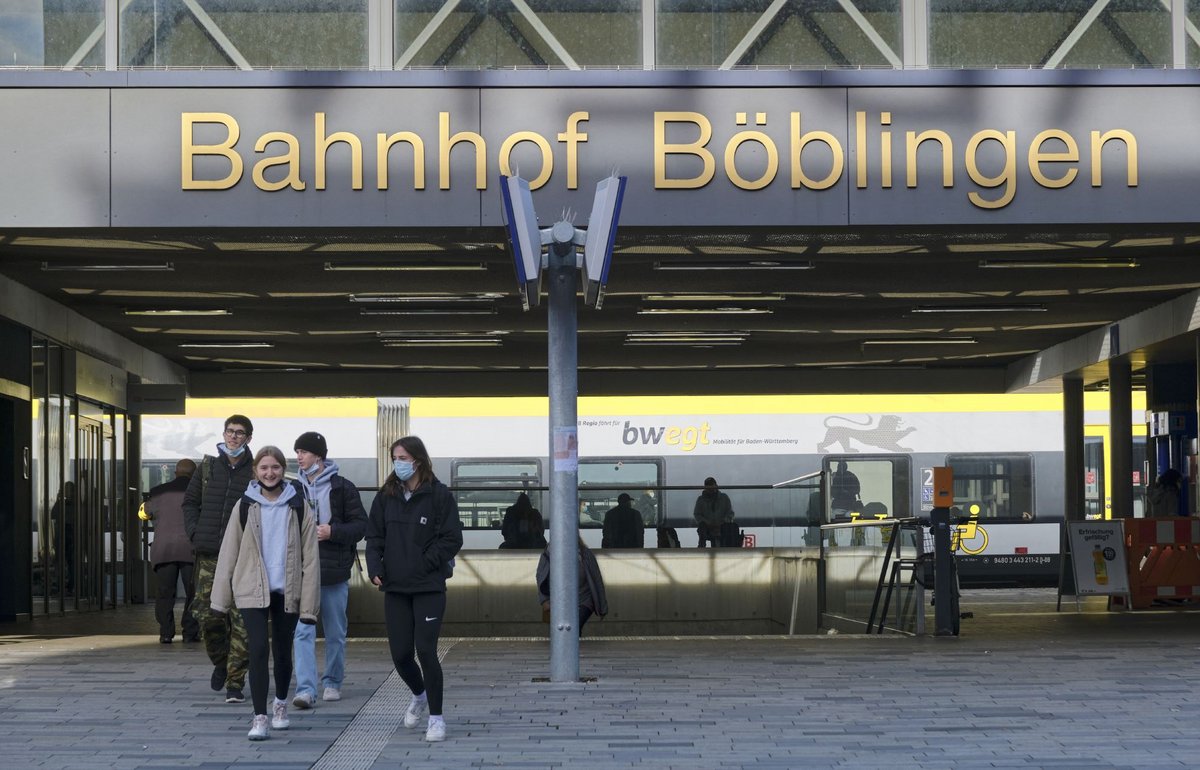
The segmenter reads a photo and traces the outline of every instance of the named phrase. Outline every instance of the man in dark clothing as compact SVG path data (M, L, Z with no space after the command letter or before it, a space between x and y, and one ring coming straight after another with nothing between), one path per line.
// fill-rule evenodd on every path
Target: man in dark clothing
M704 482L704 491L698 496L694 506L694 519L697 523L698 547L704 548L709 543L713 548L721 545L721 529L723 524L733 522L735 516L729 496L720 491L715 478L707 477Z
M249 448L253 427L248 417L234 414L225 421L224 442L217 444L218 456L205 456L199 468L192 476L184 496L183 507L186 531L195 554L196 593L194 614L200 625L206 651L215 668L209 683L214 691L226 690L226 703L242 703L245 699L243 692L248 666L248 653L245 629L240 612L230 612L218 617L211 612L211 595L217 560L228 520L235 503L241 499L253 477L253 454Z
M176 466L176 479L152 488L144 507L145 519L154 523L154 538L151 548L151 559L158 583L155 613L160 629L160 643L171 644L175 633L174 613L178 580L182 577L185 593L185 602L181 617L183 642L200 642L199 625L193 616L192 607L195 591L193 576L193 557L192 546L184 528L183 499L191 478L196 471L196 463L189 459L181 459Z
M640 512L633 508L631 496L622 492L618 497L618 504L605 513L602 535L602 548L644 548L644 523Z

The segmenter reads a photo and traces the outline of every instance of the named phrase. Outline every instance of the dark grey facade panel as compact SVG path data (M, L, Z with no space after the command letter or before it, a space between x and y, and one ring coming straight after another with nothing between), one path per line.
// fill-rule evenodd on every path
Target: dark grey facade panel
M109 90L12 90L0 89L0 227L101 227L109 225Z
M0 190L0 217L12 227L475 227L501 224L496 179L501 171L517 172L534 181L534 199L544 219L570 208L585 225L595 183L615 170L630 177L622 225L657 227L762 226L957 225L1191 221L1200 173L1200 145L1190 139L1200 111L1191 87L1097 87L876 88L115 88L111 90L8 90L0 94L32 121L0 117L0 131L12 162L5 176L21 180ZM381 167L380 142L390 148Z

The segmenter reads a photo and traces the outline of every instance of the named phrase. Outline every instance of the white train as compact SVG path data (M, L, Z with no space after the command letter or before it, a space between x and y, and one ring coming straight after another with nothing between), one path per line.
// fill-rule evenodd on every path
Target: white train
M785 483L820 470L826 479L841 466L858 477L859 494L850 515L905 517L921 513L926 469L945 465L954 468L956 505L971 518L957 533L960 573L964 584L1049 583L1057 579L1060 525L1063 520L1061 400L1055 395L979 395L643 397L581 397L577 414L581 533L590 546L599 547L602 516L627 491L647 522L646 547L657 545L656 527L674 527L684 546L696 545L692 506L705 478L712 475L731 498L746 547L816 545L819 524L833 518L833 500L821 476L802 482ZM410 399L230 399L189 401L187 415L143 418L143 483L152 486L179 457L211 453L226 415L242 412L255 422L254 446L277 444L289 454L295 437L307 430L322 430L344 475L362 486L368 505L381 479L380 457L394 438L407 432L422 437L433 458L437 475L457 492L467 549L497 548L504 509L524 490L543 512L548 505L548 406L545 398L414 398ZM1105 393L1086 394L1086 516L1106 518L1112 480L1105 478L1108 408ZM1135 430L1134 468L1142 467L1142 404L1135 402L1130 418ZM1134 474L1135 504L1141 505L1143 479Z

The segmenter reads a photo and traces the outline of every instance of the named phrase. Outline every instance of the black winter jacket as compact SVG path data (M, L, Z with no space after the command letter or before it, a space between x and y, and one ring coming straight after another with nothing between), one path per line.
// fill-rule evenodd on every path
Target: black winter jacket
M334 475L330 480L330 518L331 534L328 540L319 541L318 546L320 561L322 586L342 583L350 579L352 567L357 555L357 543L364 538L367 526L367 515L362 503L359 491L353 483L339 475ZM301 500L305 494L305 489L299 481L293 481Z
M375 577L381 578L383 591L408 594L445 591L445 583L451 572L449 563L462 547L462 526L455 499L446 486L435 479L419 486L407 502L402 495L388 496L381 491L375 498L368 519L366 546L368 575L372 582Z
M219 457L206 458L211 469L211 475L207 483L203 481L205 462L201 463L191 478L184 496L183 508L186 533L197 555L215 557L219 554L222 541L232 508L245 492L249 483L253 478L253 454L248 446L231 469L226 453L219 450Z

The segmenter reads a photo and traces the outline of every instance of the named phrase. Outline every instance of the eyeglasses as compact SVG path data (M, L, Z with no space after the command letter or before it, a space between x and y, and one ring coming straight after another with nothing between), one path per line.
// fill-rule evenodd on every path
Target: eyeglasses
M244 438L249 435L246 431L242 430L235 430L227 429L224 431L224 435L236 438Z

